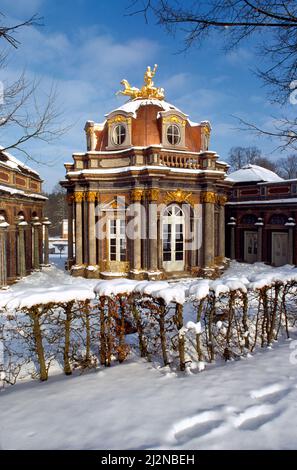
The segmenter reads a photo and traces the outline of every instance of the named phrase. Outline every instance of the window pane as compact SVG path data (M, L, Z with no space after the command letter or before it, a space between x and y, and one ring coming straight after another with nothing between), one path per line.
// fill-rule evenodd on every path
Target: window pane
M182 252L183 250L183 242L176 242L175 247L176 245L176 250L177 252L180 251Z
M163 261L171 261L171 252L164 252L163 255Z
M126 134L126 128L124 125L120 124L116 126L115 126L113 130L113 137L112 137L114 144L119 145L123 144L124 140L125 142Z
M183 252L176 252L175 256L175 260L178 261L182 261L183 259Z
M181 138L180 133L180 128L176 125L169 125L167 129L167 138L168 142L172 145L175 145L179 143Z

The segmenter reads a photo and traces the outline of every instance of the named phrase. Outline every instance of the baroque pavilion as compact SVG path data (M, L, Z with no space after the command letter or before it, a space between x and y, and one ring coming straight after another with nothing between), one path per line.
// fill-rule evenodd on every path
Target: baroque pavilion
M127 80L122 80L123 90L118 93L130 97L126 103L108 113L102 123L87 121L85 126L87 149L84 153L73 153L73 163L65 163L66 177L61 183L67 190L69 239L68 266L73 275L82 275L86 277L104 278L122 276L139 279L154 279L204 274L223 265L225 258L225 204L233 182L226 180L227 164L219 160L217 153L209 149L211 126L208 121L192 122L187 114L165 100L164 89L155 86L153 80L157 66L145 70L143 87L139 88L130 85ZM72 245L75 239L75 251Z

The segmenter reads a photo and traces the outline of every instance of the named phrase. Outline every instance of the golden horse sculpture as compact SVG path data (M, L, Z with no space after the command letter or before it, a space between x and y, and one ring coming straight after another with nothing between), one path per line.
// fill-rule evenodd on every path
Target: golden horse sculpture
M146 99L151 98L160 99L164 99L164 88L158 88L154 86L153 78L156 72L157 64L155 64L153 71L149 65L144 75L144 84L141 89L136 87L132 87L126 79L123 79L121 82L122 85L124 85L124 90L117 91L117 94L121 94L126 96L130 96L133 99L137 99L141 98Z

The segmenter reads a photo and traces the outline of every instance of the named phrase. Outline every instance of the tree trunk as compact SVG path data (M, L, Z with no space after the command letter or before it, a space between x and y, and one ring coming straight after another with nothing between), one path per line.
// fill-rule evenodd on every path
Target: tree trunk
M43 344L42 339L42 335L39 320L40 316L39 312L38 307L33 307L29 312L30 317L33 321L33 332L35 344L36 353L37 355L40 368L40 380L45 382L48 378L48 371L46 365Z

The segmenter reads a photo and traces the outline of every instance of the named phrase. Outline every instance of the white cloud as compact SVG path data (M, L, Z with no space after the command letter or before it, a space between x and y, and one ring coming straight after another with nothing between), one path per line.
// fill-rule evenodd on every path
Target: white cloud
M122 98L115 96L115 92L121 88L120 82L122 78L128 78L131 83L136 86L142 86L145 65L156 63L156 57L161 48L157 42L140 37L125 41L117 41L109 34L99 34L97 28L78 31L74 38L64 33L50 33L44 28L29 28L19 34L21 44L20 48L12 53L8 68L3 72L9 82L16 79L24 67L28 76L31 80L36 75L41 78L40 93L40 100L43 101L53 82L57 85L59 98L58 107L64 112L65 120L64 125L70 125L70 130L57 142L50 145L45 145L41 142L28 142L26 149L37 159L43 161L56 161L55 167L47 169L43 166L37 167L33 165L42 175L46 175L48 189L64 176L63 162L71 160L72 152L85 150L85 137L83 129L86 119L92 119L98 121L104 120L104 115L120 103L124 103ZM9 135L1 135L2 140ZM18 153L17 157L22 157L22 153Z

